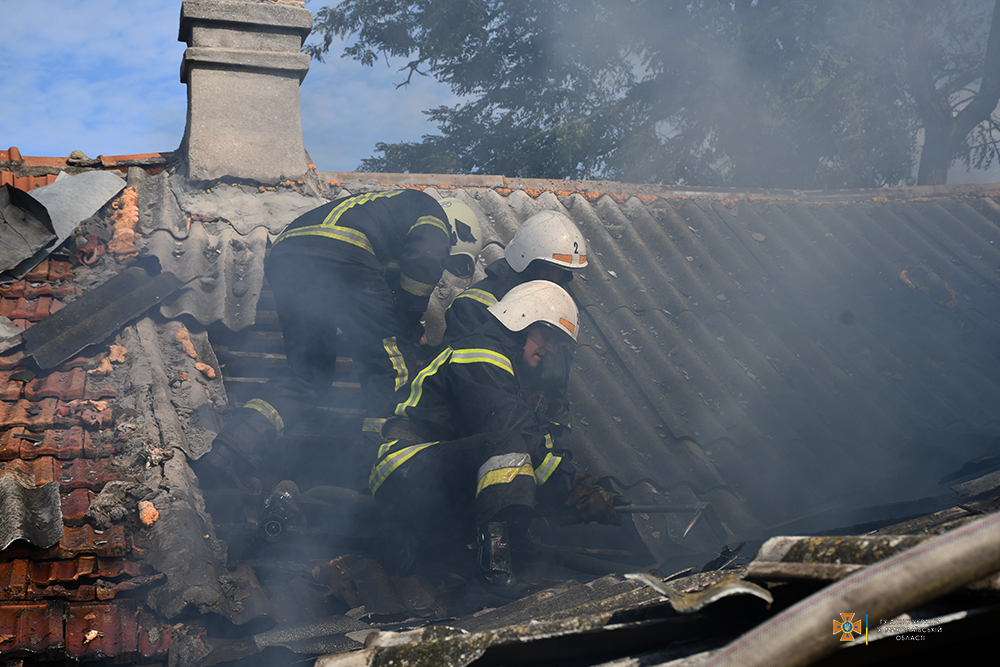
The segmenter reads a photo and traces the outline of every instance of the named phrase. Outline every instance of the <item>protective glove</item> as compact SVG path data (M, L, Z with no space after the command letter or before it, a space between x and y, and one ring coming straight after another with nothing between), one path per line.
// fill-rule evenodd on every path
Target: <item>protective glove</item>
M578 472L575 477L573 486L564 503L566 507L579 523L587 523L593 521L604 524L621 525L625 523L625 518L617 514L614 506L628 504L632 501L623 495L608 491L596 483L591 475Z

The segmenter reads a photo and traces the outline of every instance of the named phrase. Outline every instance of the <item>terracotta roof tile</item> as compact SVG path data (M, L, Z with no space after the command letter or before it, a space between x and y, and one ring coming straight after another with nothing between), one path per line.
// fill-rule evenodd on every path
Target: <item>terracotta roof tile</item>
M38 586L33 583L29 582L26 594L27 600L41 600L52 598L73 602L92 602L97 600L97 585L89 584L68 587L60 585Z
M59 558L72 558L78 555L92 554L102 557L121 557L128 554L128 541L122 526L114 526L104 531L98 531L88 525L77 527L65 527L63 538L58 546L45 552Z
M8 427L17 426L27 427L33 430L39 431L51 428L55 421L57 408L59 407L57 399L49 398L37 402L33 402L22 399L14 403L6 403L0 404L0 422Z
M30 299L34 299L44 296L48 296L60 299L82 295L81 290L73 285L68 284L54 285L48 282L32 284L23 279L0 287L0 296L7 298L17 298L22 297Z
M41 652L65 647L65 639L63 617L66 611L66 605L58 602L0 604L0 652L6 653L21 650Z
M36 401L45 398L56 398L66 401L76 400L83 398L87 378L86 373L83 369L77 368L64 372L54 372L42 377L37 378L26 385L24 389L24 397L29 400Z
M8 562L0 562L0 600L7 601L25 599L28 581L29 561L22 559Z
M86 514L94 497L94 492L88 489L82 488L78 488L66 493L61 494L61 508L64 524L71 526L79 526L85 524Z
M115 480L118 476L106 468L111 463L109 459L87 459L79 458L68 461L58 462L56 469L57 479L64 490L80 488L87 488L98 492L107 482Z
M15 368L20 364L24 357L23 349L18 349L4 354L0 354L0 370L7 370Z
M44 457L29 461L18 459L4 462L0 462L0 477L10 471L14 471L20 475L32 478L37 486L50 482L55 480L55 459L48 457Z
M55 182L56 178L56 174L49 174L38 176L26 176L20 177L9 171L0 171L0 186L5 185L11 185L22 191L29 191Z
M48 280L50 259L46 258L33 268L25 275L25 279L29 282L42 282Z
M8 372L0 371L0 401L14 402L21 398L21 392L24 386L24 382L10 379L12 372Z
M20 453L20 459L30 459L47 456L65 460L85 456L86 448L90 443L90 436L79 426L68 429L60 430L52 429L45 431L41 441L34 441L40 434L30 433L22 427L15 428L4 435L4 439L8 437L21 442ZM28 435L28 440L19 436Z
M67 641L67 651L70 656L77 658L93 658L112 657L138 652L138 621L136 608L120 602L111 604L71 605L66 623Z

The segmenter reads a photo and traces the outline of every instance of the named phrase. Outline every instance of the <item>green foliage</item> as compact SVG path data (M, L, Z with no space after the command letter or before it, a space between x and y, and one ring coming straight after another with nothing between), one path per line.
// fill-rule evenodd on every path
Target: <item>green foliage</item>
M418 143L377 144L378 156L363 161L364 170L446 173L488 173L547 178L607 178L627 181L750 187L823 188L873 187L911 183L920 128L932 135L928 119L912 89L916 70L938 83L928 94L945 98L945 105L975 97L982 75L993 0L837 0L425 0L346 0L316 13L315 32L323 37L306 50L320 60L336 36L355 36L343 54L371 66L381 54L406 58L407 82L414 73L432 75L465 99L460 105L427 111L441 132ZM978 120L949 148L948 161L958 155L982 168L998 157L993 127ZM913 49L915 29L924 37L919 55Z

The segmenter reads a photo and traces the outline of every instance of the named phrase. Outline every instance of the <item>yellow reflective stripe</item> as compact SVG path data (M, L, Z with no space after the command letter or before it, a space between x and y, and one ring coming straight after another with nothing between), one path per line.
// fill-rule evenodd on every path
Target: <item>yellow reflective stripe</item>
M340 240L362 248L374 254L373 248L365 235L360 231L345 227L338 227L339 219L346 211L354 207L378 198L395 196L402 193L402 189L397 191L373 192L348 198L330 211L321 224L289 230L279 235L274 244L278 243L288 238L292 238L301 236L316 235Z
M343 241L361 248L374 255L374 251L368 239L362 232L350 228L342 227L327 228L320 226L310 226L296 229L283 233L278 238L274 243L276 244L288 238L292 238L302 236L321 236Z
M469 348L454 351L451 357L451 363L471 364L472 363L487 363L498 367L514 376L514 371L510 360L505 356L497 352L483 348Z
M464 291L458 295L455 299L466 298L474 300L487 306L491 306L498 303L498 299L491 293L485 290L476 288L472 288Z
M383 346L387 353L396 374L394 390L398 390L405 385L408 379L408 371L404 357L399 348L395 336L389 338L383 339Z
M369 487L373 495L392 472L419 452L438 443L438 441L405 447L398 451L388 455L374 466L369 478Z
M422 386L425 379L439 370L442 365L446 362L453 352L452 348L447 347L426 367L417 373L411 386L411 390L408 398L397 405L394 414L401 417L406 417L406 409L416 405L419 401L422 395Z
M544 444L547 449L552 449L554 446L554 442L552 436L549 434L545 434L544 440Z
M475 495L477 498L484 489L494 485L511 483L517 477L522 475L529 476L534 480L536 476L530 462L516 468L504 468L488 472L479 478Z
M419 226L424 225L430 225L439 229L445 233L445 235L450 237L450 228L440 219L434 216L421 216L417 221L408 231L408 233L412 231Z
M414 279L401 272L400 275L400 286L403 290L420 297L427 296L431 294L436 285L422 282Z
M399 439L386 442L379 446L377 455L377 459L385 455L398 441Z
M284 426L283 420L278 411L270 404L258 398L254 398L244 404L243 407L252 409L257 411L269 420L274 427L279 438L282 434Z
M539 467L534 470L536 481L539 486L545 483L552 475L562 461L562 457L548 453Z
M380 433L382 426L387 420L386 418L366 418L364 421L362 432L369 432Z

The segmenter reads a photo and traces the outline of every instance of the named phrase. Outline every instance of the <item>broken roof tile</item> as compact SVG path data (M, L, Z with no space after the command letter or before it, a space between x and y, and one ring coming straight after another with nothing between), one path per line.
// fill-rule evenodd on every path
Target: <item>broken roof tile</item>
M6 653L20 650L40 653L50 650L63 648L65 644L63 617L66 612L67 604L59 602L25 602L21 603L0 603L0 652Z
M102 557L121 557L128 554L128 541L122 526L115 526L103 531L99 531L88 525L77 527L65 527L64 535L58 546L48 550L57 558L72 558L79 555L93 554Z
M44 282L48 279L50 258L46 258L41 261L24 276L24 279L30 283Z

